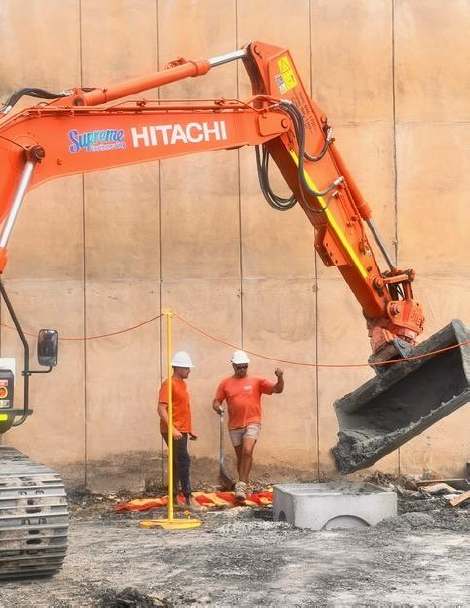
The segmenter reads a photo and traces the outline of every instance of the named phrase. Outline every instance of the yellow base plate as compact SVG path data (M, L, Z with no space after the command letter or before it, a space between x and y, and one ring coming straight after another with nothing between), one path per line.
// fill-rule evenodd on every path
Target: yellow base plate
M140 521L140 527L147 529L162 528L168 530L181 530L186 529L195 528L200 526L202 522L198 519L191 519L189 518L185 519L179 518L177 519L162 519L144 520Z

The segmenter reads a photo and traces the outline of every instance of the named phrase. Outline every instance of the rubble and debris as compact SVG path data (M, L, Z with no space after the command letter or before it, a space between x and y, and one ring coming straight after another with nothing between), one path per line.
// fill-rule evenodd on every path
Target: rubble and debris
M462 494L457 497L450 500L450 503L452 507L458 506L462 504L468 500L470 500L470 491L469 491Z
M464 605L468 595L465 583L468 566L468 541L470 530L470 501L466 500L453 509L442 494L429 494L406 489L412 481L378 473L370 479L386 488L401 487L398 516L384 520L376 526L359 530L309 531L274 522L272 507L241 507L209 511L201 514L202 527L182 534L163 535L160 531L143 531L137 526L139 518L149 516L140 512L120 514L114 512L115 500L131 496L91 495L76 496L71 507L79 509L80 516L71 518L71 549L61 574L43 585L10 583L2 586L0 605L9 607L24 606L98 606L110 608L195 605L228 606L265 605L285 605L287 592L291 605L348 605L359 602L376 605L377 589L385 594L395 587L394 605L428 604L441 605L440 585L429 585L429 575L443 583L454 602Z
M284 534L291 532L294 528L289 524L285 522L261 521L244 521L246 520L227 523L213 531L217 536L230 537L250 534L252 533L261 531L266 533L275 532L278 534Z
M224 510L226 517L233 519L249 519L254 517L254 509L250 507L241 506L237 506L230 509ZM271 509L270 509L272 514L272 507Z
M462 478L458 479L439 479L428 479L416 480L414 483L417 488L420 488L436 484L442 483L446 484L450 486L456 490L465 491L470 490L470 482L466 479Z
M390 531L424 529L432 529L434 524L434 519L429 513L415 512L410 512L400 516L386 518L379 522L375 527L377 529Z
M438 483L424 486L420 486L420 491L429 494L457 494L460 492L446 483Z
M102 593L98 604L100 608L126 608L130 607L135 608L151 608L161 606L170 606L171 604L165 600L155 599L145 594L141 593L136 589L132 587L127 587L121 591L117 591L108 589Z

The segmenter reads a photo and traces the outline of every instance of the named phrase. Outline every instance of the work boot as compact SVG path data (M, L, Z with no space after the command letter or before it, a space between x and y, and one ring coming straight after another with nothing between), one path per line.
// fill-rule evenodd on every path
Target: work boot
M193 496L188 496L190 497L186 497L186 505L193 511L206 511L207 507L200 505L197 501Z
M173 499L173 503L174 509L181 509L186 507L184 498L182 499L178 496L174 496Z
M241 481L238 481L235 485L235 497L236 499L241 501L246 499L247 484Z

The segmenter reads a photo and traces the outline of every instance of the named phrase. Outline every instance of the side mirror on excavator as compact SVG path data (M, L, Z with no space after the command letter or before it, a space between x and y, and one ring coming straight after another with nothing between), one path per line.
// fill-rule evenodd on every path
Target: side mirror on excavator
M39 365L50 367L56 366L58 355L58 333L56 330L48 329L41 329L38 334L37 355Z

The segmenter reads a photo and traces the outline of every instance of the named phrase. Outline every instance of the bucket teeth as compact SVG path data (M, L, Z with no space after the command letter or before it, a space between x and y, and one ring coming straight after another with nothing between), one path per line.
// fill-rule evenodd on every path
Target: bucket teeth
M470 343L462 344L470 341L470 332L460 320L453 321L414 349L410 357L420 356L461 343L459 347L427 357L388 365L386 370L351 393L336 401L334 405L339 425L338 442L333 451L338 468L343 473L349 473L368 467L387 454L393 451L436 422L470 401Z

